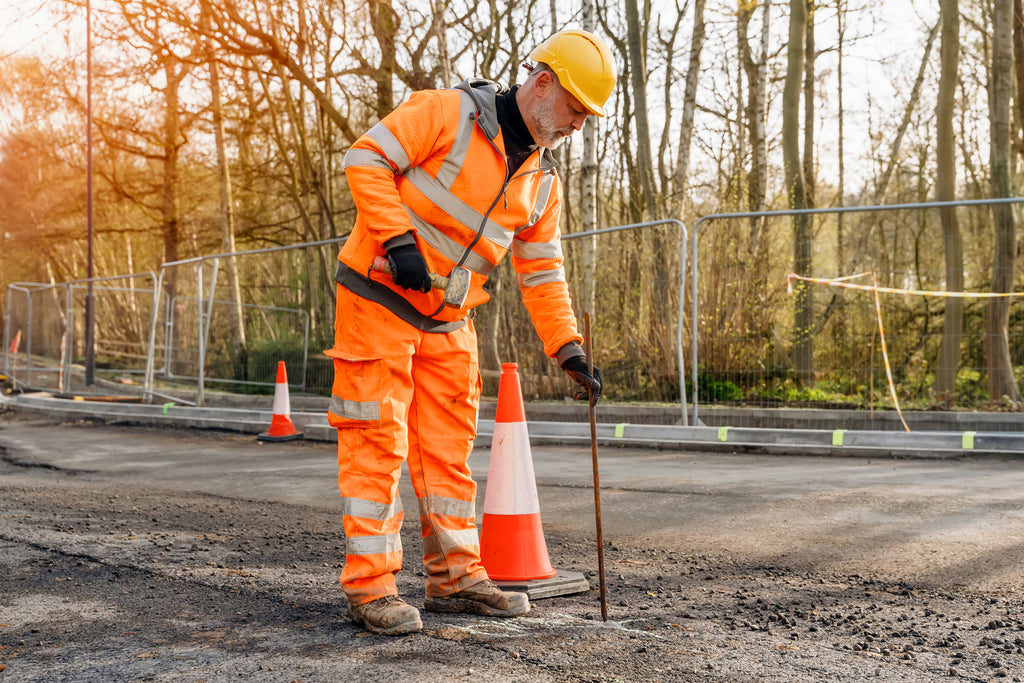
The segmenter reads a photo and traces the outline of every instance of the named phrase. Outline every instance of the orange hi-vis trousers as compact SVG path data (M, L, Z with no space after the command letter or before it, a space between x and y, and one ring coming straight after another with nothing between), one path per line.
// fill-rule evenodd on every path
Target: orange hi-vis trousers
M423 333L383 307L338 286L334 347L325 353L333 358L335 373L328 419L338 432L339 488L343 503L343 521L346 538L346 559L340 582L351 604L360 604L397 593L395 575L402 567L401 527L404 515L397 488L403 461L407 464L419 505L427 583L426 595L438 597L449 595L488 578L479 558L479 541L475 521L476 486L467 464L475 435L480 389L476 336L471 320L465 327L450 333Z

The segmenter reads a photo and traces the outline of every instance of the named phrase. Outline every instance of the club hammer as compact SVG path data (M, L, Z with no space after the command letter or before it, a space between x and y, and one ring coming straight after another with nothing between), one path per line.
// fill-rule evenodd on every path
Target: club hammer
M432 289L439 289L444 291L444 305L453 308L462 308L468 295L471 273L470 269L460 266L456 266L447 277L432 272L428 273ZM392 273L391 265L388 259L382 256L376 256L372 264L372 270L388 274Z

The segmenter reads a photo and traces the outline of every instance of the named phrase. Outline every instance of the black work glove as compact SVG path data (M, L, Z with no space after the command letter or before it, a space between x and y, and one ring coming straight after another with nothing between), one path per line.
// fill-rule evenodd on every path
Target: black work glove
M428 293L431 288L429 273L424 258L414 244L404 244L387 250L388 259L390 263L393 281L403 288Z
M586 359L581 356L572 356L561 364L562 369L577 383L584 389L574 394L574 398L578 400L586 400L589 395L591 405L596 405L601 395L602 389L602 377L600 369L596 365L592 367L592 375L588 370Z

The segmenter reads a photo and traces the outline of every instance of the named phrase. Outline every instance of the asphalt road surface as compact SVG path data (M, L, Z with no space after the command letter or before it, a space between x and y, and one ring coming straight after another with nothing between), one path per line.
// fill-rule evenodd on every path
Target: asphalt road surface
M902 460L741 455L607 448L600 452L609 623L600 618L589 447L533 447L546 541L554 566L587 573L592 591L535 601L529 617L511 620L424 613L424 632L401 639L372 635L348 621L337 578L344 558L333 446L323 443L258 444L253 437L221 432L50 423L0 413L0 677L9 681L237 680L284 681L934 681L1023 681L1024 672L1024 457ZM402 527L406 563L398 587L411 604L423 606L418 522L412 514ZM471 462L480 484L477 511L482 511L489 450L477 449ZM416 510L407 477L401 485L406 510Z

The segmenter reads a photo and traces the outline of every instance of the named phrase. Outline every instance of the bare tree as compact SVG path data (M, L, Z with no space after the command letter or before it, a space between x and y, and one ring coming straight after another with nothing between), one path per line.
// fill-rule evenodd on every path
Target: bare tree
M745 112L751 149L751 164L747 179L747 210L755 212L765 210L766 206L768 167L767 157L766 108L766 84L771 1L740 0L737 13L740 53L741 60L747 80L748 96ZM760 5L763 9L759 55L755 60L749 44L749 23L754 11ZM751 218L749 251L757 253L764 222L764 218Z
M807 0L807 17L805 31L804 120L803 160L802 160L806 202L808 207L813 207L815 203L815 192L814 133L816 125L815 108L815 89L816 77L815 66L817 56L815 46L814 32L815 20L815 0Z
M209 73L212 121L214 133L218 171L221 230L221 251L227 253L234 252L236 248L231 178L226 150L219 65L211 39L206 35L202 40ZM228 258L225 264L230 297L234 305L231 320L232 345L234 349L232 357L237 359L235 377L244 380L247 368L245 348L245 326L237 264L234 258ZM204 5L201 9L200 22L205 29L209 23L208 14Z
M671 215L682 217L686 202L686 195L689 173L698 81L701 68L701 57L706 36L705 18L705 0L695 0L693 7L693 24L690 45L689 61L687 69L682 106L679 144L672 185L673 195L676 199L671 210Z
M993 0L993 20L990 119L991 189L993 198L1011 197L1009 152L1010 134L1010 100L1013 78L1013 44L1012 40L1013 10L1012 0ZM1009 298L991 298L986 311L986 351L990 399L997 400L1006 397L1016 404L1020 402L1020 394L1014 378L1008 335ZM995 293L1013 292L1016 247L1015 221L1010 204L993 205L994 245L991 291Z
M638 203L641 214L650 219L656 215L657 211L655 199L656 188L651 143L651 135L647 107L647 97L646 44L643 37L646 33L642 26L637 0L626 0L624 5L627 28L627 47L629 55L629 79L630 87L635 102L636 146L636 160L641 192ZM644 16L643 27L647 23Z
M953 201L956 197L956 157L954 133L955 94L957 85L959 56L959 0L940 0L941 48L941 65L936 116L936 198L940 201ZM941 399L947 402L953 401L959 364L963 325L963 299L949 297L945 302L943 333L937 364L935 389ZM940 209L944 245L946 290L959 293L964 287L963 243L956 208Z
M787 50L787 68L784 86L782 112L783 119L782 142L788 203L791 209L802 210L806 208L806 199L801 166L800 145L800 105L801 83L804 70L804 53L807 0L790 0L789 40ZM813 374L813 339L812 332L814 318L813 303L810 290L803 281L794 286L794 368L798 379L802 382L810 380ZM811 275L811 225L807 215L795 215L792 220L793 232L792 236L794 272L800 275Z

